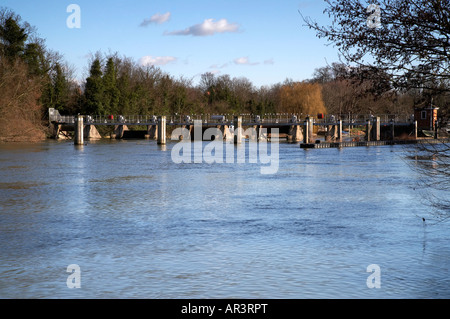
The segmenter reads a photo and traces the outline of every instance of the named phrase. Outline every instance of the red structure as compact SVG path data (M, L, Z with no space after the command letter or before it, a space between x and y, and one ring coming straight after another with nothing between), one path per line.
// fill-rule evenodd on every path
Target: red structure
M421 130L425 130L434 131L436 126L436 122L438 118L438 111L440 109L432 105L431 106L420 108L416 108L415 111L414 117L418 124L418 129Z

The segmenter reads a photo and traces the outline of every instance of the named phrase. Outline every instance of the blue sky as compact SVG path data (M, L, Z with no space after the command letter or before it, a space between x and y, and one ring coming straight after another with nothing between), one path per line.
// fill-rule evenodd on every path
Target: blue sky
M99 51L106 53L115 53L132 58L140 63L156 65L166 72L176 77L182 76L197 81L202 73L228 74L232 77L247 77L256 86L276 84L288 78L298 81L310 78L315 69L338 60L337 50L323 39L317 39L314 32L305 27L298 11L327 25L330 19L322 13L326 3L321 0L266 0L254 1L232 0L198 1L176 0L113 0L107 1L65 0L0 0L0 6L12 9L26 21L37 28L39 35L46 40L47 48L60 52L68 63L75 68L77 77L81 80L87 74L89 55ZM72 12L67 12L67 8L71 3L80 7L81 28L68 28L66 21Z

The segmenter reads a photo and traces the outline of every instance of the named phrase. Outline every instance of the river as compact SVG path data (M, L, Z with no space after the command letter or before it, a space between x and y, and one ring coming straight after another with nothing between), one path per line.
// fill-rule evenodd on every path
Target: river
M418 190L420 176L408 166L407 146L389 146L336 149L303 150L296 144L280 143L278 169L275 174L261 174L261 163L174 163L171 150L178 144L172 142L163 148L154 142L142 140L112 141L107 140L77 147L71 142L48 141L36 144L0 144L0 298L143 298L150 299L251 298L255 299L356 298L450 298L450 235L448 223L429 221L430 208ZM78 265L78 271L68 270L68 265ZM79 288L69 288L69 283L78 283Z

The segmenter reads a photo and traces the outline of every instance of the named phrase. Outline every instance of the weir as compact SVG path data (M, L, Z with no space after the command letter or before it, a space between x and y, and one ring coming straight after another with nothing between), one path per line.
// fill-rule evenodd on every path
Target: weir
M49 122L53 128L54 138L70 138L70 131L74 131L73 138L75 145L82 145L87 140L102 139L95 126L114 126L114 132L109 137L118 139L129 138L141 138L157 140L158 145L166 145L168 137L175 128L179 127L185 129L176 139L193 139L194 128L200 126L202 135L208 130L215 129L217 134L209 134L208 140L214 140L221 138L225 141L232 141L239 146L245 138L254 141L277 139L283 139L291 143L299 143L302 148L348 147L353 146L388 145L403 143L413 143L418 137L419 132L416 121L399 122L392 119L388 122L383 122L379 116L370 116L364 121L349 121L337 120L333 117L321 121L308 115L303 121L298 119L297 115L281 117L267 117L243 115L233 116L231 120L225 116L217 115L192 120L190 116L181 117L153 116L108 116L96 117L79 115L75 116L61 116L57 110L49 109ZM147 128L143 131L137 131L130 128L136 126ZM350 137L355 129L362 136ZM362 142L382 142L380 144ZM408 140L408 142L399 142L402 140ZM437 131L434 138L438 138Z

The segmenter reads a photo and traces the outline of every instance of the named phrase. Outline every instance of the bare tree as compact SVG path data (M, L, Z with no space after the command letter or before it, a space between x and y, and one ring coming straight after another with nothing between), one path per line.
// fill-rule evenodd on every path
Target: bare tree
M324 0L328 5L324 12L332 19L331 25L323 26L309 18L302 17L307 26L316 31L318 38L324 38L336 46L344 60L350 65L355 65L371 70L379 70L388 75L394 88L406 90L415 89L431 97L450 93L450 0L371 0L367 1L355 0ZM423 178L422 188L428 190L431 195L427 196L432 208L439 212L441 219L448 219L450 212L448 197L449 184L450 144L420 143L414 151L421 156L414 168L418 170ZM441 112L448 115L448 103L443 103ZM378 72L368 72L366 76L376 75Z
M315 30L318 37L327 39L336 46L347 62L368 66L375 66L392 76L392 80L396 87L406 88L426 88L438 91L443 90L450 90L448 86L441 87L441 83L450 81L450 68L449 64L450 50L450 0L431 0L427 1L407 0L379 0L375 1L347 0L340 0L336 1L324 0L328 5L324 13L334 20L330 26L323 26L307 17L303 18L307 26ZM373 19L378 23L371 23Z
M4 59L0 59L0 127L2 127L0 134L0 142L9 141L17 142L41 140L45 138L44 129L41 124L41 107L38 103L38 99L41 94L41 83L38 78L34 77L30 78L28 74L28 69L25 63L19 60L12 63Z

